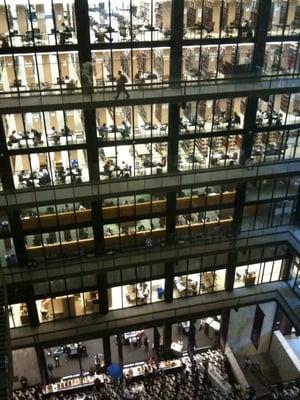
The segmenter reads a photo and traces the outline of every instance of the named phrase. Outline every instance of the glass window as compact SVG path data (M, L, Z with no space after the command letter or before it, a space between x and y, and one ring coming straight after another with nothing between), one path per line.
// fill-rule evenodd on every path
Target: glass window
M273 281L281 280L282 278L283 260L274 260L276 261L271 261L259 263L240 266L236 268L235 275L234 288L248 286L265 283Z
M9 305L8 309L9 311L9 324L10 328L25 326L30 324L27 306L26 303L18 303L20 304L15 304Z
M157 2L150 0L141 1L137 0L122 0L122 8L113 0L107 0L99 4L97 7L93 1L89 0L90 37L92 43L108 43L112 42L147 41L165 40L169 38L170 32L171 4L171 0L161 0Z

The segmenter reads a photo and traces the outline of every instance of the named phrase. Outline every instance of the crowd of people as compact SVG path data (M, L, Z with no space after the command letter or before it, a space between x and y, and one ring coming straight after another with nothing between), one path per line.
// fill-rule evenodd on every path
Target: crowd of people
M187 356L182 358L180 368L170 369L155 368L151 374L129 378L125 376L121 379L112 379L108 374L102 374L102 380L95 378L93 389L81 390L79 389L76 393L54 394L47 395L47 399L56 400L151 400L155 399L160 400L189 400L193 399L214 400L255 400L255 390L251 387L246 393L241 391L240 387L234 380L227 357L223 354L221 350L210 350L203 353ZM41 385L27 388L27 383L21 390L16 390L13 394L13 400L41 400L45 398ZM219 381L217 384L212 377L211 370L218 376ZM277 399L290 399L287 397L273 397Z

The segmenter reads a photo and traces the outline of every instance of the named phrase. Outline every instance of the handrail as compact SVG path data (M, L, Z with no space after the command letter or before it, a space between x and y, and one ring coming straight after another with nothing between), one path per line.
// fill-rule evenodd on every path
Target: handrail
M272 83L272 82L284 79L300 79L300 73L269 75L264 75L256 73L250 73L246 75L242 74L237 74L230 77L207 79L183 80L184 79L161 81L154 79L150 82L140 83L127 83L126 88L132 91L141 89L146 90L151 89L172 88L177 88L184 89L184 94L186 94L187 87L222 84L229 84L238 81L239 84L246 83L250 83L259 80L259 82L270 82L270 88ZM108 84L109 85L93 86L95 85L70 88L63 88L62 86L50 89L41 87L33 90L21 90L17 86L15 91L3 91L0 93L0 97L17 97L17 98L30 95L33 96L58 95L68 95L79 94L88 95L99 92L113 92L116 87L112 84Z
M269 390L272 391L272 384L268 377L263 373L262 369L260 364L256 363L252 363L251 367L251 371L256 375L257 375L262 384Z

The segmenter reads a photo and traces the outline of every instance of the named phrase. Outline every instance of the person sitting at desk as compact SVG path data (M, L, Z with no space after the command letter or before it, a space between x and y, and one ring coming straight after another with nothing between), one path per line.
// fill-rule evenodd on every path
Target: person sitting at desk
M197 213L193 213L191 214L190 223L193 224L198 223L199 221L198 215Z
M18 176L19 183L21 183L25 180L26 176L26 174L25 170L21 170L18 174L17 176Z
M60 44L63 45L65 44L66 40L72 37L71 30L66 23L63 22L61 25L62 29L62 32L60 32Z
M51 182L50 175L49 176L49 171L45 168L40 168L39 173L39 179L40 185L45 185Z
M241 123L241 119L239 115L235 112L234 113L234 123L238 125L242 124Z
M106 38L109 42L111 42L114 40L106 34L107 33L95 28L94 27L94 32L96 40L96 43L104 43Z
M5 35L3 38L2 36L2 42L1 47L4 48L8 48L9 46L9 42L7 37L6 39Z
M162 168L166 166L167 160L165 156L163 156L162 155L161 160L162 161L158 162L157 166L158 166Z
M114 169L113 165L113 161L111 160L107 160L105 164L104 165L103 170L104 168L104 174L108 176L110 179L112 176L112 172Z
M130 136L130 128L126 123L125 121L122 121L122 126L124 127L120 130L121 134L121 135L123 139Z
M64 208L63 206L63 212L69 212L70 210L68 204L65 204Z
M97 127L97 129L100 139L102 139L107 138L108 128L106 123L103 123L103 125L99 127Z
M143 224L139 226L138 229L139 232L144 231L146 230L144 225Z
M86 211L86 208L80 203L78 210L81 211Z
M71 136L71 132L68 126L66 124L64 129L61 129L61 132L62 136Z
M120 166L120 171L118 177L122 177L130 175L130 169L131 169L129 165L126 163L128 162L122 161L121 168Z
M141 70L137 70L139 71L135 74L135 80L139 82L140 83L145 83L145 79L144 78Z
M17 133L14 129L11 134L9 136L7 144L8 146L12 146L13 144L14 143L18 143L19 141L18 136L17 138Z
M34 137L33 142L34 140L34 145L41 144L44 142L41 139L42 133L38 131L35 129L31 129L31 135L32 133Z
M181 225L186 225L186 223L187 225L186 220L183 215L179 215L178 218L178 225L183 226Z
M113 233L112 229L108 228L105 230L105 234L103 235L108 236L113 236L114 233Z
M65 78L63 77L57 77L57 82L56 80L57 85L61 85L65 84Z

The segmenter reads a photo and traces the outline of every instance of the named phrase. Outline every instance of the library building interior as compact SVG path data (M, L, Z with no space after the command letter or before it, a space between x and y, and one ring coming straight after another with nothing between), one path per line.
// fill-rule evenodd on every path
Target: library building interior
M300 0L0 0L0 400L300 400Z

